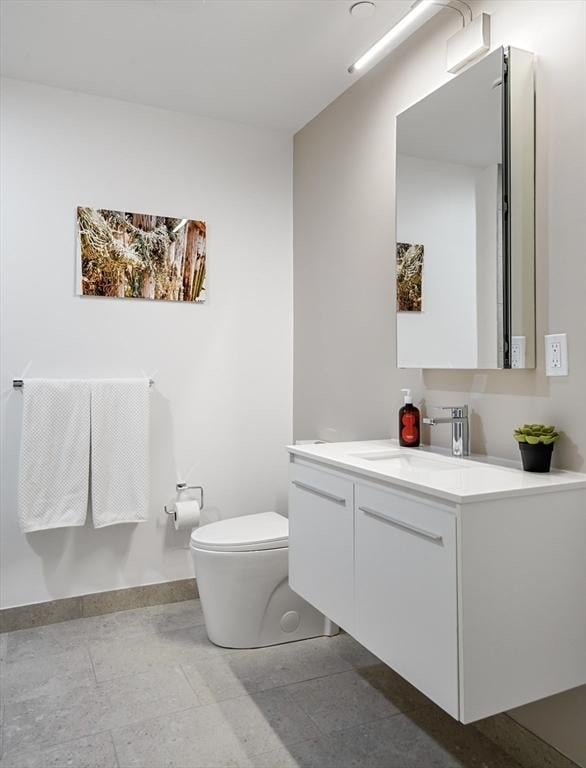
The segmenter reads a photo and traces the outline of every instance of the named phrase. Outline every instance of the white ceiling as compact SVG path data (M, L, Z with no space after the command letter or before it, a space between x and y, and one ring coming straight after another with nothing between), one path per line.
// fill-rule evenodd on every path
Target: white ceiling
M346 68L408 11L413 0L376 0L376 12L371 18L355 19L348 12L353 0L2 0L2 75L87 93L289 131L298 130L355 81L358 75L349 75Z

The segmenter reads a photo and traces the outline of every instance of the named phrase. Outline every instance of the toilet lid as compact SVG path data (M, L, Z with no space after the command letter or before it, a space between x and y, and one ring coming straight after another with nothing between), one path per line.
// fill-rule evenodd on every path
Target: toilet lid
M227 552L240 551L253 551L283 548L288 546L288 519L272 511L226 519L206 525L194 530L191 536L191 546L196 549Z

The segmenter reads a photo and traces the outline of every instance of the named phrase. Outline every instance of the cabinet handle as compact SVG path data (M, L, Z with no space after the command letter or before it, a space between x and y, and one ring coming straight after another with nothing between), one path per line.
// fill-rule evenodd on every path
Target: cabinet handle
M291 483L300 489L313 493L336 503L344 505L346 504L346 499L342 497L333 494L314 487L299 481L293 481Z
M443 541L443 537L440 535L407 523L368 507L360 506L359 510L371 516L389 523L397 527L428 539L438 543Z

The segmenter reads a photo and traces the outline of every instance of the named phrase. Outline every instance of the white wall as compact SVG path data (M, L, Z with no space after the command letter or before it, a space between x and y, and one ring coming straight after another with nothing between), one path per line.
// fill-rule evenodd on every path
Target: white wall
M224 517L284 507L287 461L284 447L291 439L292 353L291 138L282 134L7 80L2 91L2 405L3 409L2 488L2 606L11 606L193 576L187 548L190 533L175 534L161 510L179 478L205 485L207 504L219 507ZM22 395L11 388L11 378L25 373L30 376L92 377L150 375L157 381L152 393L151 514L148 523L95 530L90 526L23 535L18 528L15 495ZM208 223L208 300L202 305L79 297L75 295L75 206L82 205L203 219Z
M395 305L393 287L395 242L394 219L394 152L396 115L450 78L445 69L446 39L460 28L458 15L445 9L295 135L294 156L295 346L294 424L297 437L308 437L319 434L336 439L378 437L398 434L397 412L401 404L400 388L408 386L428 404L469 403L473 409L472 442L474 451L516 458L519 452L511 437L512 426L523 421L555 423L566 433L554 451L556 465L584 471L586 451L586 350L585 253L586 233L585 57L584 38L586 4L581 0L474 0L473 9L491 14L491 46L511 45L537 53L536 164L537 370L520 371L398 371L395 361ZM514 712L515 717L568 755L586 766L586 686ZM558 332L569 333L570 376L548 380L544 374L543 334ZM433 441L448 446L449 428L436 426Z
M396 172L397 202L397 242L424 244L422 312L402 312L397 314L397 363L399 367L460 368L474 368L477 364L477 322L476 299L477 282L475 253L476 249L476 181L478 169L472 166L398 155Z

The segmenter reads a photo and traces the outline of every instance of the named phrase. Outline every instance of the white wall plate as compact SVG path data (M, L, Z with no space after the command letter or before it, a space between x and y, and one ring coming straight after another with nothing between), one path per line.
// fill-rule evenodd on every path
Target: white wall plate
M545 336L545 363L547 376L568 376L568 363L567 334L550 334Z

